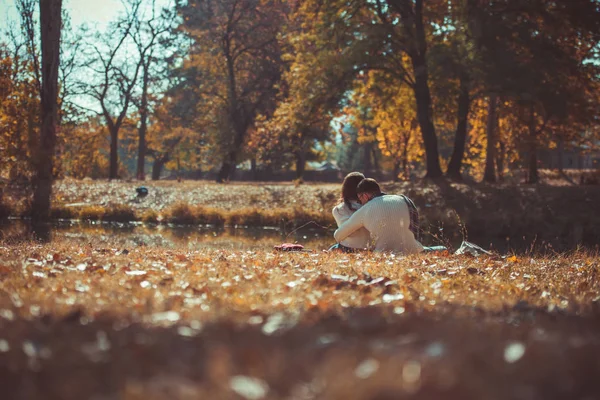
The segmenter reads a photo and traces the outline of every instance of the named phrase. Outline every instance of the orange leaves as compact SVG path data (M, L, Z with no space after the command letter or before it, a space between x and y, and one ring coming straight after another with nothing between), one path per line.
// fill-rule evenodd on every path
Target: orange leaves
M1 260L0 269L3 285L13 285L19 288L21 298L26 302L43 305L44 309L67 308L77 305L96 312L114 310L130 315L132 309L141 314L175 311L183 318L190 313L197 315L229 315L233 312L256 312L267 315L278 312L302 312L308 308L319 313L364 306L382 307L388 304L407 314L420 309L434 309L440 304L476 306L486 310L496 310L504 303L514 304L524 297L534 305L544 307L567 307L581 299L598 298L598 286L592 284L597 264L587 256L569 260L523 259L514 255L497 261L488 257L471 258L448 256L389 257L383 254L356 255L310 254L272 254L270 250L241 251L229 250L167 250L163 248L132 248L128 251L92 246L79 254L79 247L64 243L60 249L49 245L33 250L22 249L15 253L22 258ZM271 330L280 324L274 319Z

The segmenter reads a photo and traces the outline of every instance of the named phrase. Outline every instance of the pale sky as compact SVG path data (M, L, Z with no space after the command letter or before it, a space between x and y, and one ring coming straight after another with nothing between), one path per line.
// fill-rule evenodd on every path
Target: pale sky
M86 22L91 27L97 26L101 31L105 28L108 22L115 19L119 12L123 10L124 8L120 0L63 0L63 8L67 10L71 18L73 29ZM18 21L16 10L15 0L0 0L0 25L5 25L4 21ZM157 4L165 4L169 2L159 0ZM152 3L148 0L148 5Z

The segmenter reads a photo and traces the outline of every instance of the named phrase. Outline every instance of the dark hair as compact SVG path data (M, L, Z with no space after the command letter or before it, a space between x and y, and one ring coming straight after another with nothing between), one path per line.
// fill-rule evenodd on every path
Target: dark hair
M357 195L363 193L375 194L376 195L381 194L381 190L379 185L375 179L369 178L364 178L358 185L356 189Z
M352 200L358 202L357 189L358 184L365 178L363 174L359 172L350 172L344 179L342 186L342 190L341 201L345 203L350 210L355 211L354 207L351 203Z

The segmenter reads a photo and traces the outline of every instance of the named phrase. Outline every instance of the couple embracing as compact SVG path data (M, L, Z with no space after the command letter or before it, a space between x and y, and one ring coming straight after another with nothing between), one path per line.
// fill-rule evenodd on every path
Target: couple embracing
M399 195L389 195L381 192L380 186L374 179L366 178L362 173L352 172L345 177L342 186L341 203L334 208L332 212L338 226L334 234L337 244L330 249L346 252L351 252L363 250L386 251L392 251L407 254L419 253L427 249L418 240L419 232L418 212L413 202L405 196Z

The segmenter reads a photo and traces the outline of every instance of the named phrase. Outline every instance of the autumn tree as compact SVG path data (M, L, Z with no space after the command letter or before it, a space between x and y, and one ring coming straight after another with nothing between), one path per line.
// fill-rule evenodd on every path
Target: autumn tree
M2 61L2 89L3 95L0 101L0 124L1 128L0 145L2 149L2 168L11 180L30 183L35 171L35 154L39 140L41 76L39 46L39 27L36 17L36 11L37 2L33 0L19 0L16 4L19 15L19 26L9 26L5 33L6 42L2 43L0 54Z
M207 133L203 128L205 120L196 114L197 98L193 97L196 92L184 85L190 81L174 79L172 87L167 90L164 95L153 107L149 117L152 122L148 127L147 144L147 154L153 161L151 175L153 181L160 178L162 172L165 167L176 167L178 171L182 168L197 170L207 165L212 167L218 163L217 157L207 143L206 138Z
M590 95L596 90L598 82L598 65L589 61L597 56L600 33L600 7L595 0L565 0L557 1L543 0L515 3L507 0L490 2L475 0L469 0L470 30L483 74L483 80L488 92L509 99L518 106L517 114L527 132L524 138L527 153L528 183L538 182L537 150L540 138L550 125L566 126L576 115L589 121ZM488 178L492 179L491 163Z
M393 96L390 92L391 87L382 86L379 97L373 97L380 102L374 117L374 122L377 127L377 143L383 154L392 159L392 174L395 181L402 179L408 180L410 176L410 165L422 158L422 144L420 136L415 103L409 87L402 85Z
M365 74L355 81L351 96L351 100L342 112L351 124L358 128L358 135L357 139L359 143L373 145L385 157L384 161L391 166L393 178L396 182L399 178L408 179L412 162L422 159L422 142L420 137L414 96L411 88L403 83L391 84L387 72L374 70ZM370 149L370 153L374 153L374 149ZM367 166L372 162L368 160ZM364 151L363 156L368 152Z
M148 127L148 120L151 110L150 101L150 93L152 84L158 80L156 76L162 74L160 63L166 60L162 53L167 49L160 47L163 41L167 41L166 33L170 32L173 16L169 9L158 9L154 0L149 7L137 11L131 32L131 36L137 51L141 68L141 84L139 98L137 103L139 114L137 158L136 177L140 180L145 180L145 161L147 150L146 138ZM135 7L135 1L131 4Z
M118 164L119 132L128 114L142 65L140 58L132 59L126 55L138 17L141 0L136 0L129 4L125 14L117 23L112 24L108 32L103 35L98 33L87 45L88 47L85 56L90 60L87 65L87 75L85 81L80 82L79 92L90 96L96 101L100 111L93 109L88 110L104 119L110 135L110 156L109 179L118 179Z
M31 75L31 64L23 52L23 47L19 41L11 44L2 44L0 50L0 159L2 163L2 174L15 181L24 178L28 181L33 172L34 151L39 130L39 114L40 104L36 82Z
M88 177L93 179L104 178L108 178L109 166L109 159L110 137L103 119L99 116L92 116L88 117L79 117L77 123L69 123L68 136L68 140L64 140L62 144L61 155L61 171L64 175L78 179L82 179Z
M466 150L469 119L472 103L481 93L470 37L468 27L468 15L465 1L443 1L427 3L431 9L429 18L433 28L428 36L430 43L428 62L430 66L431 88L435 113L434 122L438 131L448 132L453 131L452 152L447 166L446 177L455 180L462 180L462 168Z
M338 106L344 95L344 88L348 86L356 74L347 67L338 68L338 54L334 51L310 52L315 45L306 35L310 36L310 32L301 32L297 31L286 47L284 59L287 63L283 82L280 86L277 108L272 115L262 115L267 119L258 126L257 132L260 155L265 158L265 154L269 154L276 150L280 153L291 155L294 161L297 178L302 178L305 168L306 162L315 156L314 147L316 143L328 140L331 136L330 122L338 110Z
M379 0L371 2L351 1L332 1L324 3L315 1L305 1L300 10L314 19L314 30L321 43L337 43L340 64L348 66L354 71L371 69L387 71L390 77L409 86L412 90L415 97L417 116L426 153L427 176L434 178L442 175L439 159L437 138L433 118L433 107L431 95L428 58L429 40L433 27L432 20L437 18L437 1L434 7L423 1L388 1ZM354 59L352 63L342 62L350 58Z
M221 182L230 178L237 164L249 131L259 113L264 113L268 107L274 107L273 100L277 92L276 86L281 76L281 53L277 36L285 19L287 3L279 0L193 0L186 3L177 2L177 10L182 19L180 30L193 40L184 67L202 77L202 83L195 89L201 94L197 112L210 115L209 121L212 126L205 128L216 133L215 144L222 158L217 180Z

